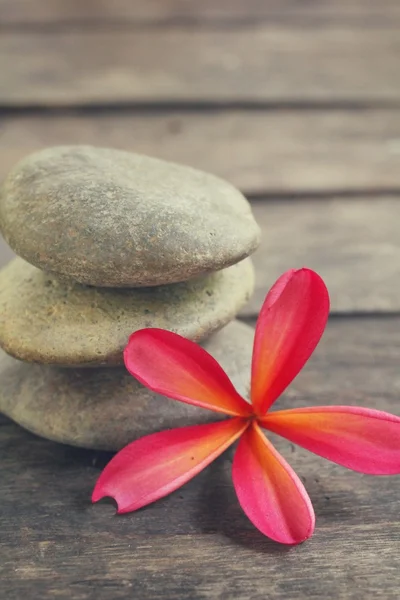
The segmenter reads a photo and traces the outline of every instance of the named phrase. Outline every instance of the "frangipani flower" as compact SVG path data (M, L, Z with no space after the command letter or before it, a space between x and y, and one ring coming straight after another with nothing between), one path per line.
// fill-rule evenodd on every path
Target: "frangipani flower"
M378 475L400 474L400 418L385 412L358 407L332 406L301 408L270 412L270 408L302 368L319 342L327 321L329 310L329 296L323 280L310 269L289 270L281 276L267 295L256 326L251 375L251 404L241 397L219 364L200 346L174 333L158 329L144 329L132 334L124 354L126 367L141 383L154 391L176 400L226 414L229 419L213 423L174 429L149 435L131 443L117 454L105 468L97 482L92 497L93 503L108 495L116 500L119 513L134 511L174 491L192 478L240 438L233 462L233 481L240 504L250 520L264 535L284 544L301 543L312 535L315 523L313 507L301 480L265 436L262 430L269 430L321 456L355 471Z

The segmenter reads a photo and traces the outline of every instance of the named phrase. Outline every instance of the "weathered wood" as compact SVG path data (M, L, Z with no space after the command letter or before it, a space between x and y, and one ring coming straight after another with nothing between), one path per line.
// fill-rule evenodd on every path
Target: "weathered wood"
M400 51L400 38L397 28L359 28L332 26L309 28L290 26L260 26L253 28L210 30L179 27L104 31L49 31L45 34L5 32L0 36L0 106L64 106L100 104L180 102L196 103L209 102L221 103L232 102L347 103L400 102L400 80L398 76L398 58Z
M389 24L395 18L400 17L400 10L397 0L382 0L378 3L374 0L336 0L326 1L314 0L303 2L296 0L215 0L189 0L177 2L173 0L145 0L132 2L131 0L115 0L111 3L102 1L94 3L88 0L0 0L0 24L21 24L32 23L43 24L72 23L77 24L92 23L96 24L121 22L132 24L167 24L178 21L196 24L240 23L263 19L269 21L295 19L306 19L314 22L328 19L335 22L339 19L343 22L385 22Z
M256 292L244 312L251 315L257 314L269 287L281 273L290 268L305 266L315 269L325 280L330 291L333 312L400 311L400 237L399 233L400 203L398 198L383 197L368 200L339 198L320 201L298 201L260 202L252 204L255 216L263 232L261 246L254 256L256 271Z
M51 114L16 116L0 114L0 180L16 162L31 152L47 146L78 143L109 146L156 156L164 159L183 163L212 172L230 181L249 195L257 194L359 191L393 190L400 189L400 110L268 111L161 111L112 111L94 113Z
M326 597L342 600L374 599L397 600L400 583L398 560L400 549L399 499L400 477L369 477L350 472L275 438L278 447L303 479L313 501L317 516L317 532L311 540L296 548L281 547L267 540L253 528L239 508L230 478L232 452L228 453L176 493L139 512L117 518L107 501L91 507L90 496L94 481L110 456L95 452L81 451L41 440L21 430L6 419L0 418L0 528L0 575L2 596L10 600L42 598L116 600L125 598L191 600L240 598L246 600L281 599L316 600ZM282 408L310 404L358 404L399 413L400 373L398 366L400 319L357 319L331 320L319 349L281 401Z
M331 308L333 313L374 312L400 312L400 238L399 233L400 199L396 197L362 199L348 198L326 198L322 201L314 200L302 200L256 201L252 203L255 216L262 229L262 244L253 257L256 270L256 291L249 303L242 312L242 316L253 316L258 313L266 293L277 277L288 268L307 266L314 269L324 277L331 295ZM7 262L11 255L3 240L0 240L0 264Z

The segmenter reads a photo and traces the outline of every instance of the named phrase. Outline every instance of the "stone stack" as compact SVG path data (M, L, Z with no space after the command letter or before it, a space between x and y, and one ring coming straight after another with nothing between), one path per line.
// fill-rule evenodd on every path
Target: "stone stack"
M252 292L255 278L249 256L259 244L259 231L247 201L233 186L212 175L161 160L110 149L81 146L49 148L25 158L8 176L0 192L0 225L3 236L18 256L0 272L0 411L33 432L53 440L88 448L116 450L139 436L159 429L215 419L216 414L162 398L142 387L123 367L122 353L131 333L144 327L165 327L203 345L223 366L243 394L247 393L253 330L233 320Z

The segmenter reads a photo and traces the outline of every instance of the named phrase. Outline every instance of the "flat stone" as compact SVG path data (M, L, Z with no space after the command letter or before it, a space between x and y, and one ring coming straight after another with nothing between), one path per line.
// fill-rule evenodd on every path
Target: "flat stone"
M133 289L94 288L75 283L62 283L17 257L0 272L0 346L11 355L25 361L68 366L73 365L113 365L122 364L122 352L132 332L145 327L159 327L174 331L190 339L197 341L204 339L233 319L252 294L254 283L253 267L249 258L238 264L212 274L186 282L157 287Z
M33 433L52 440L76 446L106 450L118 450L131 441L143 435L169 428L218 420L223 415L174 401L149 391L128 373L124 367L112 369L67 369L24 363L16 360L0 350L0 411ZM249 391L250 371L253 336L254 332L252 328L235 320L202 344L220 362L241 394L247 398Z
M188 167L118 150L85 146L67 146L46 149L29 156L19 163L6 179L0 192L0 228L7 242L18 255L43 270L89 285L112 287L133 287L158 285L187 280L192 277L227 267L250 255L258 246L260 234L249 204L240 192L230 184L212 175Z

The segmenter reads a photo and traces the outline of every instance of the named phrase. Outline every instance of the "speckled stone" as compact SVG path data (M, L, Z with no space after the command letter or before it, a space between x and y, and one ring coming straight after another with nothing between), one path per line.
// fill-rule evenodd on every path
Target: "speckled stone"
M247 259L238 264L207 276L167 286L135 289L113 289L88 287L77 283L65 284L49 276L18 257L0 272L0 346L11 355L24 361L70 366L116 365L122 363L122 352L132 332L145 327L159 327L177 332L192 340L199 341L232 320L250 297L254 286L254 275L251 260Z
M48 272L89 285L112 287L132 287L157 285L181 281L229 266L250 255L258 247L260 233L251 212L250 205L239 191L230 184L214 176L188 167L118 150L85 146L66 146L46 149L29 156L19 163L6 179L0 192L0 228L7 242L17 254L32 264Z
M0 411L30 431L46 438L72 445L96 449L117 450L140 436L168 428L206 422L221 419L222 415L171 400L147 390L122 367L114 369L66 369L25 363L15 360L0 350ZM253 329L245 324L235 321L203 343L204 347L219 361L243 396L248 398L253 337Z

